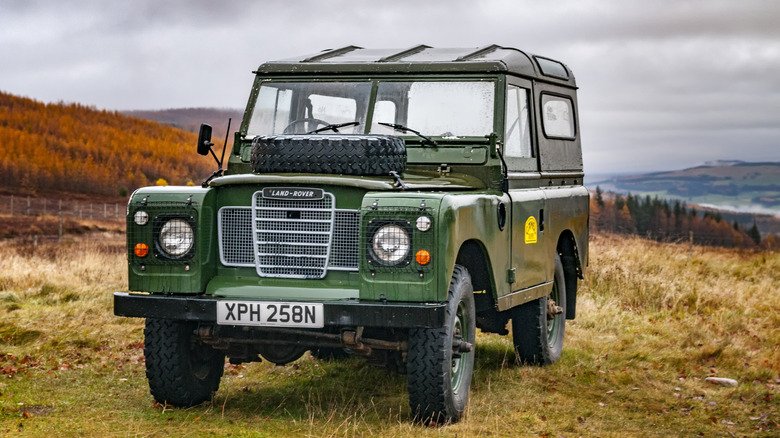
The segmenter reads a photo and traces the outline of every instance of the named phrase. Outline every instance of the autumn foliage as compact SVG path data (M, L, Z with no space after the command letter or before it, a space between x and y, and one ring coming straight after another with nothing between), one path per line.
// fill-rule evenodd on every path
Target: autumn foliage
M737 222L731 223L723 219L721 213L706 211L700 212L679 201L672 202L655 198L634 196L629 194L626 198L619 194L604 195L598 188L590 200L590 218L592 230L625 234L633 234L663 242L686 241L692 238L695 244L702 245L751 249L756 248L777 249L780 244L773 235L768 235L763 240L755 224L747 229Z
M0 92L0 187L9 191L35 192L39 190L48 190L111 195L125 195L136 188L152 184L161 179L175 185L181 185L202 179L210 173L214 163L194 153L198 135L148 121L128 117L116 112L96 110L77 104L46 104Z

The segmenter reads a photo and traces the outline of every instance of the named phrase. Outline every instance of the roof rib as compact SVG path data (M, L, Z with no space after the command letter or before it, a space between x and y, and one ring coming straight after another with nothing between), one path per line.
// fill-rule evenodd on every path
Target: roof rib
M315 62L324 60L333 57L339 56L353 51L359 49L363 49L360 47L351 45L337 49L327 50L322 53L310 57L302 60L301 62Z
M432 47L422 44L404 50L402 51L379 59L377 62L391 62L398 61L404 58L421 52Z
M502 47L494 44L493 45L482 47L475 51L457 58L455 60L456 62L461 61L467 61L477 57L482 56L497 50Z

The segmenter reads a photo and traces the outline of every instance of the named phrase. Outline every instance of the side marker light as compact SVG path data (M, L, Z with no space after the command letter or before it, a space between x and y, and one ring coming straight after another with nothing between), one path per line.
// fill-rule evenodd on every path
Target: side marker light
M149 252L149 247L147 244L143 243L139 243L135 245L134 250L134 254L138 257L142 258L147 256Z
M428 250L420 250L416 253L415 258L416 262L421 265L427 265L431 260L431 256Z

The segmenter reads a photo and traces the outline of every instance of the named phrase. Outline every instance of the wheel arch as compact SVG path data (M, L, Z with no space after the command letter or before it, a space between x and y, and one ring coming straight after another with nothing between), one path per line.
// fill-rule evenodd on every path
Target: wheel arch
M564 272L566 291L566 319L574 319L576 314L576 303L578 280L583 278L583 268L579 253L577 242L573 233L569 230L564 230L559 237L556 248L557 253L561 260L563 266Z
M477 312L483 311L495 308L496 300L496 289L491 262L486 248L482 241L471 239L462 243L455 261L455 264L465 267L469 272L474 290L475 303Z

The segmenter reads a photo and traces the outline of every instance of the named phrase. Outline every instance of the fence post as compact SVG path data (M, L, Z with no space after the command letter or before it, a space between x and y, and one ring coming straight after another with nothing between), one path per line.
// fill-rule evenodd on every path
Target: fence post
M59 226L58 239L58 243L62 243L63 231L63 214L60 208L59 215Z
M107 217L107 205L108 204L104 203L104 219L108 218Z
M31 200L29 195L27 197L27 201L26 214L28 217L31 213Z
M694 233L691 229L689 232L689 260L692 256L693 245L694 239Z
M118 205L119 204L115 203L115 218L118 218Z

